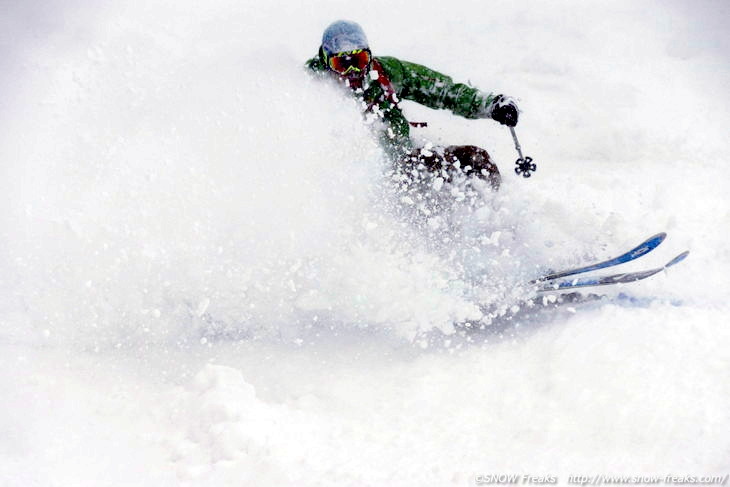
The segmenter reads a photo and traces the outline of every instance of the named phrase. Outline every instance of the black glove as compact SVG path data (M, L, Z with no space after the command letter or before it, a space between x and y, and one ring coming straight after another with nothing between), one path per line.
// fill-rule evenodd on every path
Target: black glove
M517 125L519 113L516 105L512 99L499 94L493 102L493 106L491 114L492 119L504 125L512 127Z

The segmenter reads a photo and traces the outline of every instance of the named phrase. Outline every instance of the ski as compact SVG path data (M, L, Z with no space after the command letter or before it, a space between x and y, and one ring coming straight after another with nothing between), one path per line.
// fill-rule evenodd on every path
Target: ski
M622 273L604 276L600 276L570 279L554 282L545 285L537 292L543 292L558 291L583 287L598 286L634 282L648 278L684 260L688 255L690 251L685 251L675 257L662 267L641 271Z
M634 248L616 257L591 265L548 274L530 281L530 284L552 280L614 266L634 260L648 253L656 248L663 242L667 235L664 231L649 238Z

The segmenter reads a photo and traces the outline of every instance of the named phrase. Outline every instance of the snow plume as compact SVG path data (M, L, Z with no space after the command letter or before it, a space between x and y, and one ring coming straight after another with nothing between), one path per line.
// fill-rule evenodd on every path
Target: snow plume
M17 132L4 143L9 201L2 218L7 245L2 270L9 290L4 305L21 310L11 334L19 338L73 341L87 348L187 341L226 335L245 337L296 335L301 327L355 325L391 328L409 339L434 327L450 333L453 323L482 317L475 300L465 290L463 249L482 234L460 239L431 217L432 231L420 232L396 208L416 205L388 182L389 164L362 121L358 105L333 83L312 79L288 48L257 45L256 31L236 40L209 38L201 44L197 34L212 35L203 23L190 25L177 18L152 30L143 11L108 22L109 33L58 62L48 62L46 51L34 53L48 65L35 83L44 86L41 99L25 100L31 111L14 114ZM466 200L451 211L473 211L476 207ZM431 241L446 238L435 249Z
M29 1L4 2L0 22L0 480L3 485L165 485L420 486L473 485L480 476L510 474L557 475L564 486L571 475L727 475L730 465L730 347L727 230L730 226L728 179L730 108L726 1L513 2L425 1L314 2L194 1L111 2ZM438 145L471 144L487 148L504 174L498 195L442 186L439 197L401 187L388 175L388 163L362 123L359 108L333 86L310 79L300 67L315 51L324 27L338 17L360 21L378 53L424 64L478 87L517 96L522 115L517 130L525 154L534 157L539 171L527 182L509 171L516 156L508 130L488 120L467 120L403 101L409 120L430 122L413 135ZM624 269L658 265L687 248L689 259L664 275L605 292L609 299L580 307L552 309L518 327L499 321L523 291L519 285L548 267L559 269L608 257L661 230L669 234L660 248ZM503 337L489 331L450 336L452 322L470 322L485 311Z

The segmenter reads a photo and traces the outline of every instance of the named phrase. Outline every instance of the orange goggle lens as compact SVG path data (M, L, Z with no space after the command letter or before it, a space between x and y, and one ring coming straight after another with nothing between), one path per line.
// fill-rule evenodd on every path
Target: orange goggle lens
M329 67L333 70L341 74L345 74L351 71L355 71L360 72L366 69L370 62L370 53L364 49L360 51L354 51L346 53L342 53L329 58Z

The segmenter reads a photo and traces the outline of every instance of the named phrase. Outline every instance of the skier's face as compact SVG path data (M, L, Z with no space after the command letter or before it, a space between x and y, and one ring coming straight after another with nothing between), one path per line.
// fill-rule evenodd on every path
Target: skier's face
M329 69L335 73L351 87L360 87L369 69L371 59L371 55L369 49L362 49L352 51L339 53L328 58L327 62Z
M334 71L341 75L346 76L353 72L358 73L364 73L370 65L371 57L370 51L366 49L359 49L351 51L339 53L330 57L328 60L328 66Z

